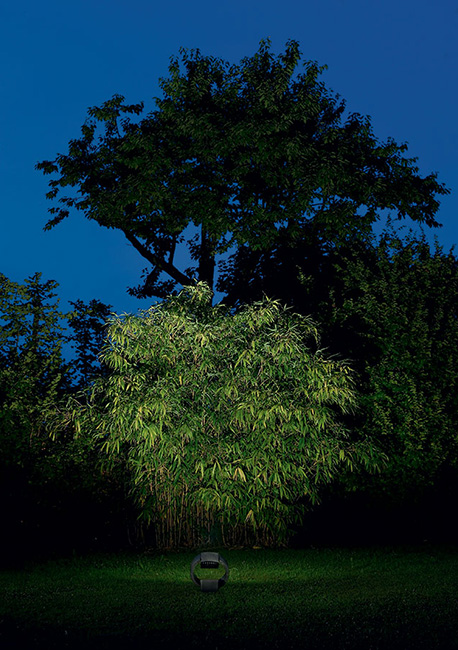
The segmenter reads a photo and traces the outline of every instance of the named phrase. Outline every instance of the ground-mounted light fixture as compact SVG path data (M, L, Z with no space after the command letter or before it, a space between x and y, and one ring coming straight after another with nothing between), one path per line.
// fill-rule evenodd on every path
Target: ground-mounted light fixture
M215 592L227 582L229 574L229 569L226 561L218 552L202 552L193 559L191 563L191 578L194 583L201 588L201 591L206 592ZM200 564L200 569L218 569L221 564L225 568L225 573L220 579L200 579L195 574L195 568Z

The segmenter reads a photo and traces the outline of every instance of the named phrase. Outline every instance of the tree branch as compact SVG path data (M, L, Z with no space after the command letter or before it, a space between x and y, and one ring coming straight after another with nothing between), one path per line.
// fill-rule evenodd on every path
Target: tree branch
M165 272L178 283L184 286L193 284L192 279L187 276L174 266L171 262L159 257L153 253L143 244L139 240L126 230L122 230L128 240L140 254L152 264Z

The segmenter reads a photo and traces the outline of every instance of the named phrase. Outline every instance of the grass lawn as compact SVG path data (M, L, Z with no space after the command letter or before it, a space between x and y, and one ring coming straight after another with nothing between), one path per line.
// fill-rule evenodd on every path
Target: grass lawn
M225 650L271 648L299 648L327 650L331 648L386 649L458 649L458 549L453 547L427 547L421 548L267 550L239 549L218 549L228 562L230 571L228 583L216 593L204 593L190 580L190 564L197 551L170 553L103 555L40 563L20 570L5 570L0 575L0 648L18 647L33 648L152 648L196 648Z

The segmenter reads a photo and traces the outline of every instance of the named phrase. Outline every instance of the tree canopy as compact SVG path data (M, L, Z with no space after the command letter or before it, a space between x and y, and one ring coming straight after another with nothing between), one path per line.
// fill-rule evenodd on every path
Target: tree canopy
M421 177L414 158L405 157L407 146L390 139L381 143L373 133L369 117L347 112L345 102L328 90L319 78L324 68L314 62L302 61L298 43L290 39L283 54L275 56L270 50L270 41L264 40L253 57L246 57L235 65L197 51L180 49L180 56L171 58L168 77L159 81L164 96L155 100L156 108L140 119L144 104L125 105L122 95L116 95L98 107L90 108L79 138L70 141L68 152L36 166L45 173L53 175L47 197L55 201L46 229L53 227L69 215L71 210L78 210L104 227L119 229L148 263L141 285L129 290L136 295L163 297L197 279L213 287L218 256L245 245L254 250L266 250L278 243L293 243L299 238L324 251L351 239L366 235L383 210L390 210L397 219L407 218L435 227L439 196L448 192L434 173ZM178 268L177 250L186 243L194 265L188 269Z

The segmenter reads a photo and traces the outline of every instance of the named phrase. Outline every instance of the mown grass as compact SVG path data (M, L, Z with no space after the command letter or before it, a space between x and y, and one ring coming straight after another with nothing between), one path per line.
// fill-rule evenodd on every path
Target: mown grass
M251 648L291 648L419 649L458 649L458 548L425 548L267 550L218 549L228 562L230 571L228 583L216 593L202 593L190 579L190 564L197 551L128 555L99 555L37 564L21 570L3 571L0 578L0 648L21 645L28 648L200 648L221 650Z

